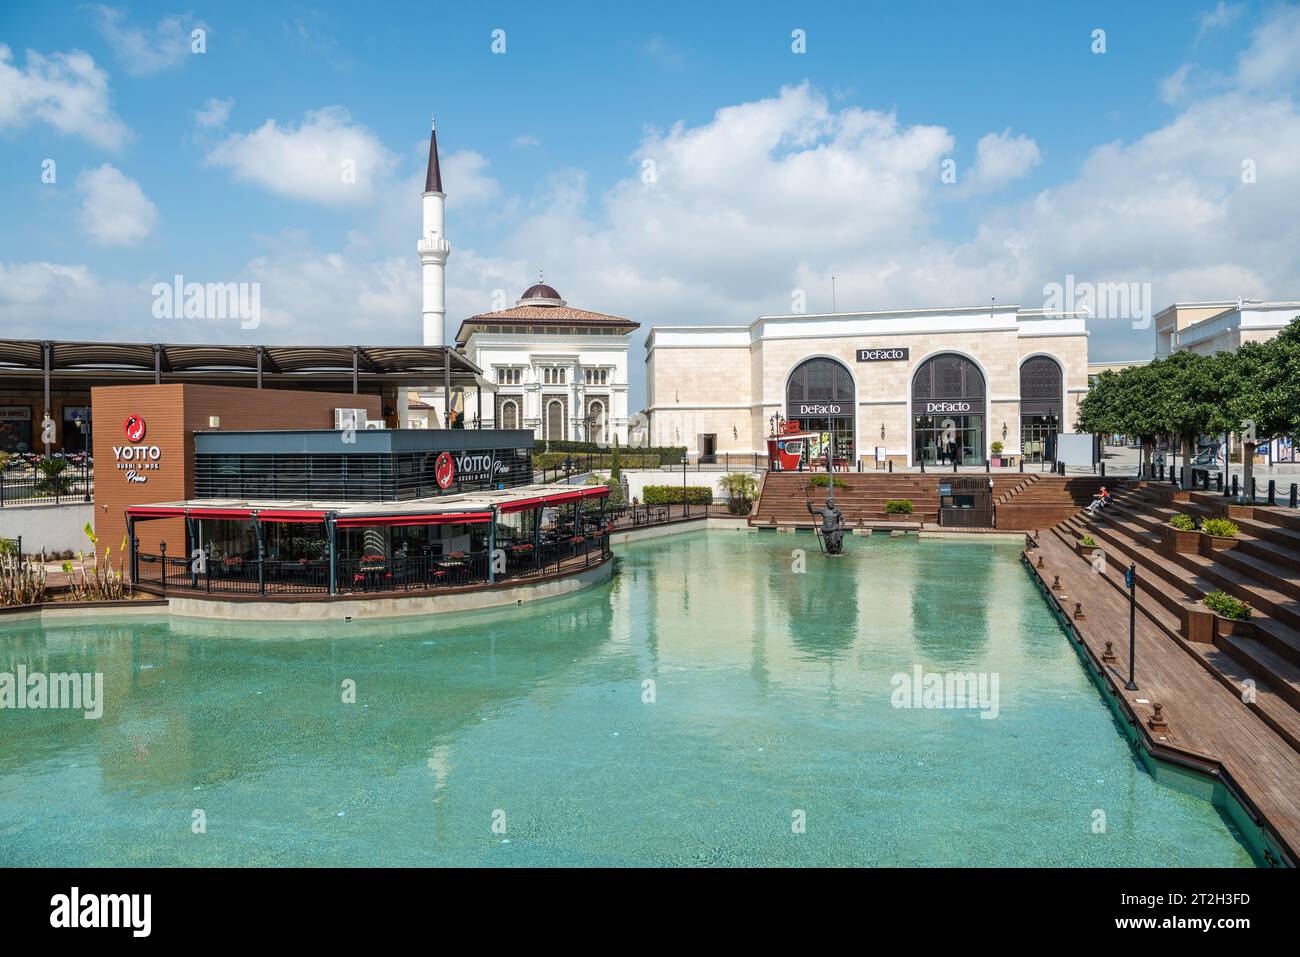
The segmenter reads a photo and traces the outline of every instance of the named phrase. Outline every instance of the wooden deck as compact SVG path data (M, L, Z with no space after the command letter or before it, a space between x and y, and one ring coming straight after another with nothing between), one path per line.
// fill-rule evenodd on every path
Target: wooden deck
M1067 617L1076 636L1107 682L1149 753L1160 759L1200 770L1218 778L1283 850L1283 859L1272 862L1295 867L1300 847L1300 753L1243 703L1238 693L1221 683L1143 612L1141 601L1136 620L1136 692L1126 691L1128 660L1128 599L1094 570L1089 562L1052 533L1041 533L1036 546L1025 551L1027 561ZM1148 724L1158 702L1169 728L1152 730ZM1115 662L1103 662L1106 641L1112 642ZM1083 619L1074 618L1076 601L1082 604ZM1060 589L1050 590L1059 576Z

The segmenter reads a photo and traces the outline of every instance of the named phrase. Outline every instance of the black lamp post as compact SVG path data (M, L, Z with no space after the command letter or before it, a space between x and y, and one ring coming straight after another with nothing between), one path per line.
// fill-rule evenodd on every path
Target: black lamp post
M686 514L688 508L686 487L687 479L686 469L687 471L688 457L686 454L682 454L681 461L683 469L683 506L684 514Z
M73 418L83 437L82 464L84 497L83 502L88 503L92 501L89 490L89 463L91 443L90 438L90 426L89 419L83 419L78 415Z

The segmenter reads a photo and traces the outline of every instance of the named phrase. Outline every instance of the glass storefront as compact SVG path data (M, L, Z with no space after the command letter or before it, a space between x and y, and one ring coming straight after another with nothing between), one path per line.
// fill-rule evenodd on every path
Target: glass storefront
M1056 458L1056 437L1060 430L1060 417L1056 415L1046 415L1026 416L1022 414L1021 423L1021 443L1022 455L1027 463L1055 462Z
M837 462L856 462L855 433L855 388L851 373L841 362L825 357L815 357L803 361L794 368L787 383L786 394L787 419L798 423L804 431L818 433L820 438L804 443L802 467L808 467L814 457L824 465L825 444L833 439L833 453Z
M982 465L984 458L984 415L915 415L913 428L914 442L913 456L914 462L929 465L951 465L954 460L959 464L970 465Z
M1039 355L1028 358L1020 367L1021 425L1021 450L1026 463L1056 462L1056 436L1061 432L1063 405L1063 375L1061 367L1052 357Z
M972 360L957 354L940 354L925 360L917 369L912 383L913 435L912 462L930 465L983 465L987 452L985 430L986 390L982 373Z

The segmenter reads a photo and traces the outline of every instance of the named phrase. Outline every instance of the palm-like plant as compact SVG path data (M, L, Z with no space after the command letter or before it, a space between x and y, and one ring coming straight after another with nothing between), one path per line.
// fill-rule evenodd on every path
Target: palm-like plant
M75 477L64 474L68 464L65 459L49 457L41 459L36 466L38 477L34 487L35 493L39 495L56 496L70 494L75 484Z

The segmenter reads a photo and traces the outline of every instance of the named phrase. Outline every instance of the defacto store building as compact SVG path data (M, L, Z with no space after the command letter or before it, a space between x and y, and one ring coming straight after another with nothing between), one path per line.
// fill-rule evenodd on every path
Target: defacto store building
M686 445L691 456L710 457L729 452L762 454L778 418L795 421L807 432L833 435L836 457L845 463L982 464L998 441L1004 454L1031 461L1054 461L1057 434L1072 431L1080 397L1088 389L1087 338L1083 315L988 306L984 307L760 317L748 326L655 326L646 341L647 411L652 445Z

